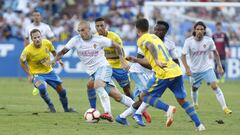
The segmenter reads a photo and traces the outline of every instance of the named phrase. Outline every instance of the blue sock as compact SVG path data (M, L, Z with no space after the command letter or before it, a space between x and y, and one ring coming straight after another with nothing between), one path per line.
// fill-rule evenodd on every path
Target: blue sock
M165 102L163 102L157 97L153 97L149 95L145 95L147 96L144 96L144 102L149 104L150 105L154 107L165 111L166 113L169 107L169 105L164 103Z
M65 89L61 90L60 92L58 92L60 99L61 102L65 112L68 112L68 100L66 94L66 90Z
M189 102L185 102L182 106L182 107L190 117L195 124L196 128L197 127L201 124L200 119L199 119L197 114L194 108Z
M95 89L88 89L87 92L88 98L90 105L91 108L96 108L96 93Z
M45 102L46 102L49 107L52 107L53 105L53 104L49 96L48 97L48 93L46 91L46 86L43 84L42 84L38 86L38 88L40 95Z

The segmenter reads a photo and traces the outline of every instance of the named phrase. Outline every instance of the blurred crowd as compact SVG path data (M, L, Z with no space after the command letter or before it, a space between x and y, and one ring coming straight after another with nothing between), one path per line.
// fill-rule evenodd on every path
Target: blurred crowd
M134 23L138 17L144 17L144 2L149 1L155 1L153 0L0 0L0 40L6 40L12 38L22 40L25 28L31 23L31 13L35 10L39 11L42 16L42 22L49 24L55 35L58 41L66 41L72 36L76 34L75 29L80 19L84 19L90 21L92 25L92 31L95 32L94 23L95 18L100 17L104 17L109 25L109 30L116 32L126 41L132 41L136 40L136 31L134 27ZM224 30L228 35L230 40L230 44L236 44L240 43L240 25L236 22L240 22L240 8L228 7L222 7L210 8L206 7L196 8L190 7L186 8L180 7L159 7L157 6L152 9L150 18L151 26L153 26L156 21L162 19L168 21L171 27L169 34L177 43L177 45L182 45L183 40L191 34L192 24L198 19L204 20L209 27L210 33L215 31L215 21L221 21L223 25ZM219 0L193 0L197 2L210 2L219 1ZM179 2L186 1L191 1L189 0L161 0L164 1L175 1ZM220 0L223 2L232 0Z

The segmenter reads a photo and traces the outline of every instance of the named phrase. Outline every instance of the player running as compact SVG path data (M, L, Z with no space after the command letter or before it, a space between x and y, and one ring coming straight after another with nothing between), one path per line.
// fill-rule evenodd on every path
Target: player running
M105 47L104 50L105 56L108 62L112 68L112 77L119 83L120 87L122 87L124 92L128 97L132 97L131 91L130 88L130 82L128 76L128 72L124 69L121 66L121 64L119 56L114 47ZM115 33L111 31L107 31L106 28L106 24L104 19L102 18L97 18L95 21L95 27L98 33L97 34L108 38L112 40L114 42L120 45L119 48L120 46L123 52L124 52L122 46L123 48L123 44L121 38ZM92 79L90 78L87 85L87 92L90 105L91 108L96 108L96 92L93 85L94 84Z
M23 51L20 57L20 64L23 69L27 74L28 78L29 81L33 83L34 87L36 87L39 91L40 95L42 98L47 104L50 111L51 112L56 112L55 108L47 92L47 84L48 84L54 89L55 89L59 96L64 110L66 112L74 112L74 109L68 107L68 101L66 93L66 90L63 88L61 79L60 78L54 71L51 65L50 64L50 53L49 55L50 51L54 57L56 54L54 47L50 41L46 39L42 39L41 32L37 29L33 29L30 33L31 39L33 42L26 46Z
M116 88L111 78L112 76L112 69L107 61L106 57L104 56L104 52L103 48L106 47L114 47L119 57L121 64L124 69L128 69L129 68L123 56L122 50L119 45L115 43L111 40L107 38L102 36L92 35L89 22L83 21L81 21L78 26L78 29L79 35L73 37L66 45L57 55L53 61L54 64L57 61L65 54L71 49L76 49L80 60L81 60L83 64L87 66L87 68L86 72L91 76L94 81L94 88L99 97L101 102L104 109L104 113L99 116L103 119L106 119L111 122L113 121L113 117L111 113L111 109L109 96L115 97L114 98L118 101L122 103L127 106L131 106L133 102L134 101L130 98L120 93Z
M166 104L159 99L166 89L169 88L174 94L178 102L186 112L195 124L197 131L201 131L206 130L204 126L200 121L196 112L195 111L194 107L191 106L190 103L185 100L186 94L183 83L182 73L180 67L176 63L172 61L171 57L170 57L166 48L163 43L156 35L148 33L149 25L147 19L139 19L136 23L137 33L139 37L137 43L138 47L141 49L144 54L146 59L150 64L152 68L156 75L147 83L148 88L141 93L140 97L142 101L158 109L164 110L167 114L167 118L166 125L168 128L173 122L173 113L176 111L176 107ZM134 118L140 126L144 126L142 116L134 113ZM121 118L122 122L126 122L126 118ZM125 124L120 122L118 123Z

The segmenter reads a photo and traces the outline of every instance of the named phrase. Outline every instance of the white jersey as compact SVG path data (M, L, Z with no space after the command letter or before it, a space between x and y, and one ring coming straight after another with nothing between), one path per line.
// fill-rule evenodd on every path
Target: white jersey
M153 71L144 67L138 63L132 63L129 70L130 72L141 73L152 74L153 72ZM144 57L144 55L140 49L138 47L137 53L143 55Z
M80 35L77 35L70 39L64 48L71 49L73 48L77 50L77 53L80 60L83 64L87 66L87 70L86 72L90 75L91 75L96 72L96 70L100 67L109 65L109 64L105 56L104 57L104 52L103 48L106 47L111 47L112 45L112 41L109 39L105 37L101 36L93 35L91 39L87 40L83 40Z
M189 54L190 58L190 68L193 73L202 72L206 71L209 69L213 68L211 62L211 61L209 58L209 53L214 50L216 50L216 48L214 42L211 37L206 36L205 35L201 41L199 41L195 40L193 36L191 36L185 40L184 46L182 52L182 54Z
M169 52L170 56L174 59L178 59L179 57L179 56L176 49L175 43L171 40L169 38L165 37L164 39L164 43L166 48Z
M24 35L26 39L27 38L28 38L30 43L32 41L31 38L30 33L33 29L37 29L40 30L42 37L47 39L48 38L53 38L54 36L54 34L52 30L51 30L49 25L41 22L40 23L38 26L34 25L34 23L32 23L28 26L26 27Z

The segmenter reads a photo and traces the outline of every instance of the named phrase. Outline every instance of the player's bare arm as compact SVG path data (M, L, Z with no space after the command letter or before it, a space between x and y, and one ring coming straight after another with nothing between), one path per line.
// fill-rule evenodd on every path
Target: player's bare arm
M20 60L20 64L21 66L24 71L25 72L26 72L28 79L29 82L31 83L33 79L33 75L29 72L29 69L25 61Z
M62 60L60 58L59 63L60 64L62 68L64 68L64 64ZM57 54L55 50L54 50L52 51L51 52L54 57L56 57Z
M122 49L119 44L112 42L112 47L114 47L116 52L117 52L117 56L118 54L120 59L121 64L124 69L129 70L130 68L130 67L127 63L124 57L124 54Z
M182 54L182 55L181 59L186 71L186 75L189 76L193 75L192 74L189 66L187 63L186 56L186 54Z
M166 63L162 63L160 60L159 62L158 55L157 51L154 45L149 42L146 42L148 43L144 43L146 44L146 48L149 50L152 55L154 59L154 60L159 67L162 68L166 67Z
M220 75L222 76L224 74L224 70L223 70L220 58L218 53L217 50L214 50L213 52L215 60L216 60L217 65L217 69Z
M143 57L139 58L140 57L128 56L127 55L126 60L127 60L134 63L138 63L144 67L151 70L152 68L148 61L148 60Z
M52 60L52 64L54 64L62 58L62 56L63 56L70 50L66 48L64 48L59 52L57 53L53 61Z

